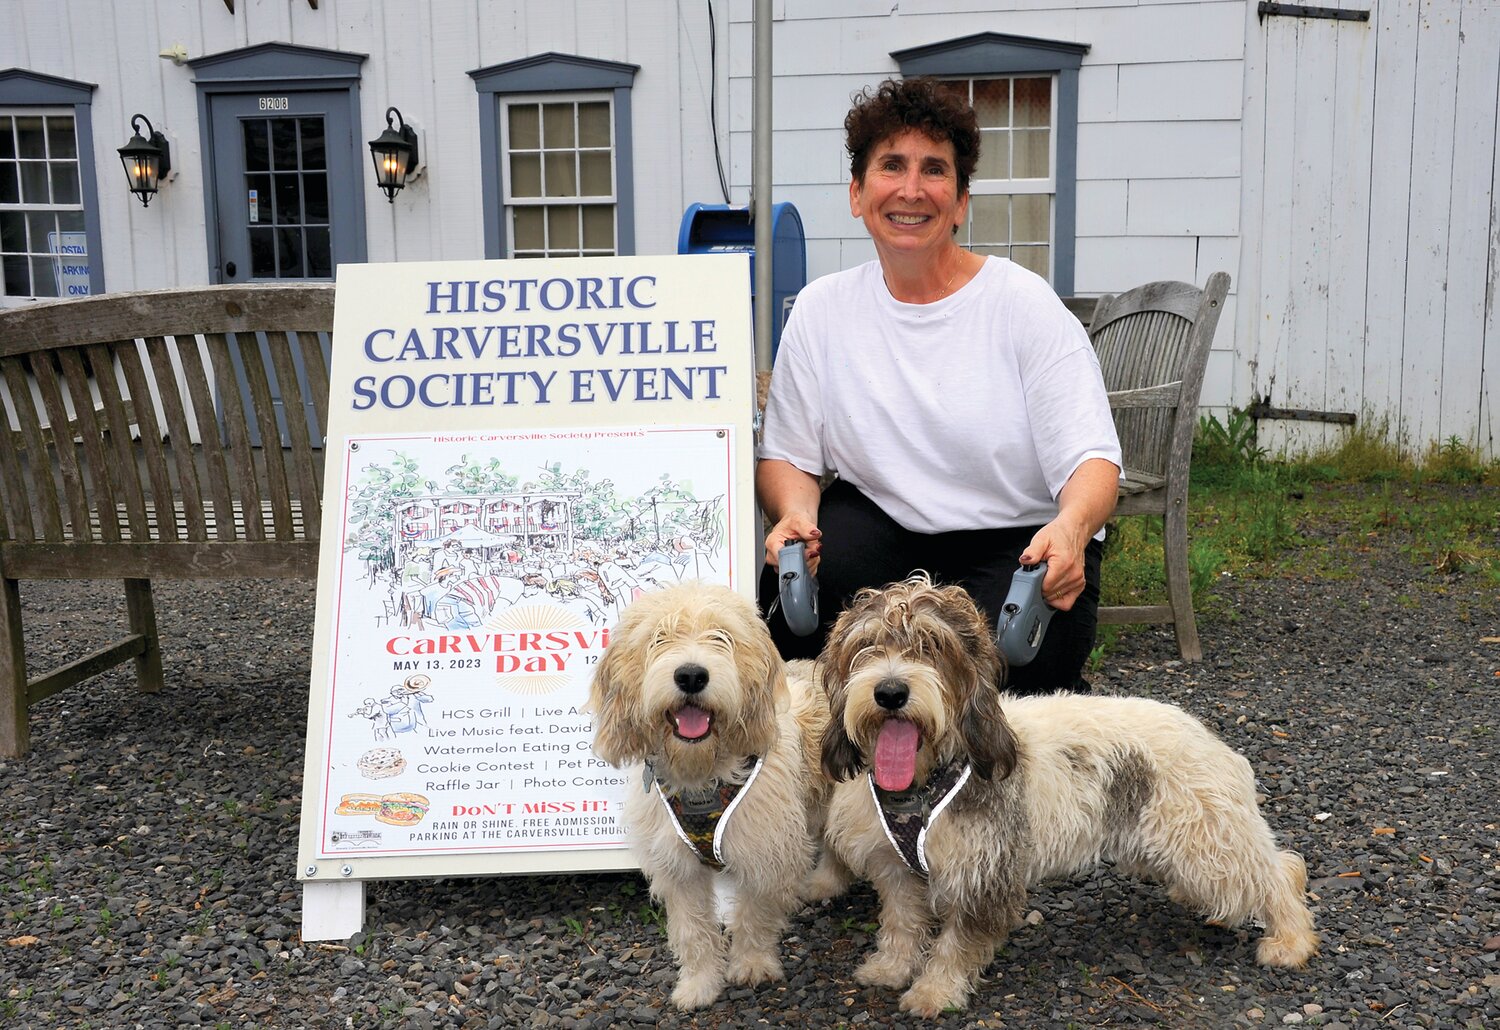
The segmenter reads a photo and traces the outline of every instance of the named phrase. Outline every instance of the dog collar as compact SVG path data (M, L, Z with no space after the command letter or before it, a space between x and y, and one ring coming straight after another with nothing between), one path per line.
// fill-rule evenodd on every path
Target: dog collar
M971 772L970 765L951 762L933 773L923 785L899 792L884 791L875 784L873 772L866 775L885 834L908 868L925 879L929 875L924 846L929 828L967 781Z
M749 772L742 782L719 782L697 791L666 793L648 766L647 774L652 780L658 797L665 808L677 835L698 857L701 863L717 870L725 867L722 851L723 833L744 792L753 782L764 764L760 756L749 756L741 769Z

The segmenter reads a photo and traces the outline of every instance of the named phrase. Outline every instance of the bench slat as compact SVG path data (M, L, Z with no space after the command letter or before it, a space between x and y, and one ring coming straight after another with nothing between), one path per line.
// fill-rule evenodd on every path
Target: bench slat
M154 403L148 386L138 347L133 339L121 343L114 350L131 397L140 438L142 460L151 486L152 501L158 503L168 502L174 494L162 441L163 434L157 420ZM178 537L176 520L169 520L156 529L161 539L175 541Z
M286 333L273 332L265 334L276 378L281 387L284 416L291 445L291 454L297 482L297 497L302 502L303 518L311 519L312 537L317 540L321 517L317 471L314 465L312 444L308 429L302 389L297 375L289 338Z
M64 405L63 396L52 355L43 352L30 355L30 366L46 411L53 438L53 450L70 517L76 522L87 518L88 504L82 473L77 460L77 448L71 423ZM55 427L64 427L60 435Z
M116 498L109 465L104 455L102 436L95 417L93 396L88 386L88 378L78 351L72 348L56 350L75 415L78 435L83 444L84 468L87 474L87 490L93 506L106 514L100 521L100 537L105 541L121 540L120 526L116 514Z
M318 447L323 445L328 423L329 401L329 389L328 367L324 346L324 334L318 332L303 331L296 333L303 360L303 367L307 378L308 388L313 400L319 432Z
M132 536L139 539L146 534L144 489L136 468L132 444L132 428L134 421L125 410L110 348L102 344L91 344L84 348L99 392L105 420L105 427L116 464L111 469L118 493L124 500Z
M247 420L240 394L230 347L224 333L205 334L205 340L213 367L218 400L220 405L218 413L223 421L228 439L228 457L232 465L231 491L234 498L244 505L247 514L244 539L258 541L265 540L264 524L260 516L260 494L255 471ZM221 526L225 520L220 516Z
M0 542L0 559L9 578L38 580L147 578L154 579L311 578L316 574L319 545L314 541L261 541L241 541L231 548L216 542L115 541L91 544Z
M332 326L334 299L333 284L215 286L107 294L84 299L44 302L5 312L5 332L0 339L0 356L141 337L264 331L295 331Z
M257 335L246 334L236 337L237 353L244 369L251 399L255 421L258 426L265 483L275 517L272 531L278 539L289 539L290 521L290 494L274 402Z
M228 434L229 492L233 500L245 506L245 540L266 540L266 525L261 518L261 490L255 474L255 454L251 447L251 432L244 401L240 395L240 384L234 372L234 355L229 346L229 339L222 333L208 333L203 337L208 346L208 358L213 364L213 379L216 396L223 413L223 426ZM220 526L226 520L219 516Z
M187 518L181 527L183 537L192 540L205 540L207 536L202 512L203 502L192 452L191 435L177 379L172 366L172 350L163 337L148 337L145 343L167 426L168 441L177 467L177 483Z
M0 536L29 541L34 537L30 507L19 455L16 447L0 447L0 481L4 484L7 506L0 506ZM13 360L5 359L4 364L5 377L10 383Z
M230 480L223 449L221 432L217 421L197 336L183 335L175 338L179 360L183 369L199 431L199 436L215 512L219 516L232 511ZM236 539L234 522L232 518L227 521L227 531L223 525L215 537L220 540L232 541Z
M41 518L40 532L45 537L49 532L60 533L61 519L54 484L51 477L48 449L41 430L38 414L21 362L9 358L4 363L4 377L10 392L27 453L26 468L30 471L31 487L29 497L24 492L21 496L28 510L14 512L15 521L25 526L25 534L33 532L32 502Z

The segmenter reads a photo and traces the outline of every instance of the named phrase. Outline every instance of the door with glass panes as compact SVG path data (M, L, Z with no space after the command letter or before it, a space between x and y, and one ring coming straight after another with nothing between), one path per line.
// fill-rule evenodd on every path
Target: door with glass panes
M213 281L223 283L332 279L337 263L364 260L363 233L355 231L359 214L355 201L358 192L348 187L360 170L355 165L361 149L355 146L346 92L290 91L285 93L220 94L209 97L215 183L216 267L211 270Z

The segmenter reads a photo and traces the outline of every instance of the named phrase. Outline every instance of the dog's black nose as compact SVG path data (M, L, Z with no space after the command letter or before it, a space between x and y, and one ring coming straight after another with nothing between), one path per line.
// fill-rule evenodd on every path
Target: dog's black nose
M903 707L909 698L909 688L905 682L895 679L887 679L880 682L874 689L874 699L879 706L885 709L894 711Z
M694 663L687 663L678 667L674 673L674 681L679 690L686 694L696 694L700 692L707 686L709 679L708 670L702 666Z

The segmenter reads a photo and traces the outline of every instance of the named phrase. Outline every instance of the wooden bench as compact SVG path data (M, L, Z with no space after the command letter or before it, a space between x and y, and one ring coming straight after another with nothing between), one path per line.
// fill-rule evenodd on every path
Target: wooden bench
M1192 662L1202 658L1192 602L1188 560L1187 505L1191 455L1201 389L1214 334L1231 278L1221 271L1212 275L1202 289L1187 283L1167 281L1149 283L1116 296L1102 296L1088 313L1086 302L1073 301L1070 306L1088 328L1098 356L1122 448L1125 475L1114 516L1148 515L1163 519L1163 559L1168 595L1167 604L1102 606L1099 613L1101 624L1172 622L1181 658Z
M315 578L321 517L322 446L326 426L333 303L332 284L199 288L104 296L0 311L0 399L5 407L0 448L0 756L20 756L29 746L28 711L34 703L126 661L134 661L138 688L151 693L162 688L162 668L151 585L153 579ZM129 635L48 673L28 679L20 607L19 580L123 579Z

